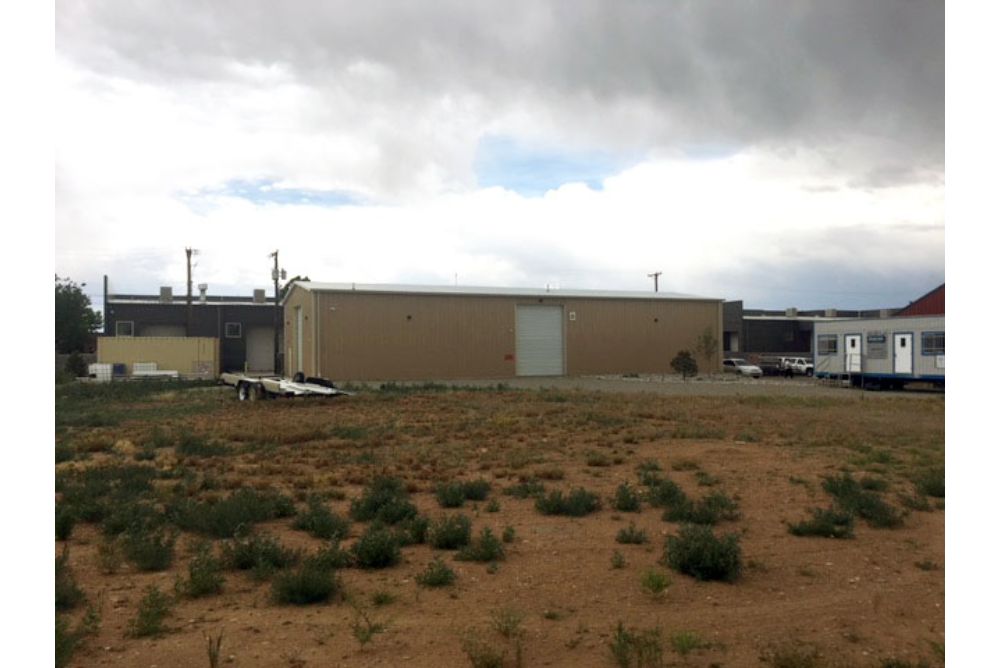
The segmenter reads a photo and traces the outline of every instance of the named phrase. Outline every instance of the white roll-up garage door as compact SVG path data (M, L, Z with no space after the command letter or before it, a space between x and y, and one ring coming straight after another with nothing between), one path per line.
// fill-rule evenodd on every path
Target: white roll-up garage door
M246 358L248 370L260 372L273 372L274 362L274 342L273 327L253 327L246 330Z
M562 306L516 306L516 372L518 376L564 375L563 311Z

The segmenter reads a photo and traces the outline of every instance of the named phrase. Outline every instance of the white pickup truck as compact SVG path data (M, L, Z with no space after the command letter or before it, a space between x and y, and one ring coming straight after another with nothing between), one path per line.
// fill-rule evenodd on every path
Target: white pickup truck
M787 376L799 375L812 376L814 372L814 367L813 363L805 358L799 357L786 357L780 359L779 368L782 373Z

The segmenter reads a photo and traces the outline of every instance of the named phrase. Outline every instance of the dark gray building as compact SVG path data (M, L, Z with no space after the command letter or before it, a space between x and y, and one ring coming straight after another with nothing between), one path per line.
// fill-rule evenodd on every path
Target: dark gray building
M109 294L105 283L105 299L104 336L162 337L213 337L219 339L220 371L242 371L273 372L275 355L275 307L273 298L266 297L264 290L255 290L253 296L209 296L203 288L201 294L193 297L189 308L186 296L174 296L170 287L161 288L160 295L137 295ZM278 350L281 351L281 317L279 313Z

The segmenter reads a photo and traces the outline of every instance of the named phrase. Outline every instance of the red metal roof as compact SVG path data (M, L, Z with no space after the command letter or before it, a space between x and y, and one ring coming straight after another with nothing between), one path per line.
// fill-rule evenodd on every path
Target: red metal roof
M945 315L945 283L941 285L923 296L912 302L906 307L900 310L896 315L901 316L940 315Z

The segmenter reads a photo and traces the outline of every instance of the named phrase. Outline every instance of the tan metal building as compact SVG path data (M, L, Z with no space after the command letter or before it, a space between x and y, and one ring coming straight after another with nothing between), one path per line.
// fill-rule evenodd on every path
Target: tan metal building
M343 381L366 380L418 380L641 373L672 373L670 362L680 349L694 352L698 338L707 331L716 343L715 355L696 357L702 370L719 370L721 363L722 300L670 293L383 285L340 283L295 282L284 298L285 368L289 375L297 372Z

